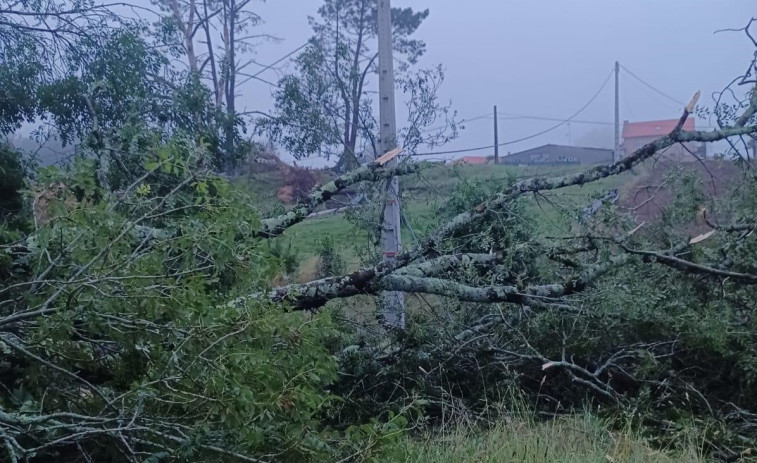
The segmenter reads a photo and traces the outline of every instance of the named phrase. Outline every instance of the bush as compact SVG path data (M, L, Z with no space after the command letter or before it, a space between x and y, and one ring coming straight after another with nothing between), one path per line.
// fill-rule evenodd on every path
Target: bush
M336 276L344 274L346 267L345 263L343 259L335 248L333 240L330 236L326 236L318 240L317 245L317 250L319 258L318 272L317 273L318 278L323 278L332 276Z
M24 171L20 159L20 155L8 147L0 144L0 220L6 220L10 215L19 213L23 206L23 197L22 190L24 187Z
M292 201L298 202L307 198L313 188L316 184L317 180L315 173L310 169L295 166L287 170L286 185L291 188Z

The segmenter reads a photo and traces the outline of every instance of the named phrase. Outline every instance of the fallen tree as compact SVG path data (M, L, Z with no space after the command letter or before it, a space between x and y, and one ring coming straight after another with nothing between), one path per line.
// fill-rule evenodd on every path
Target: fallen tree
M254 461L344 458L333 433L359 423L369 427L349 445L371 449L371 439L397 431L385 411L406 413L414 393L424 396L426 416L441 420L446 409L479 411L503 397L501 385L518 387L542 413L555 414L591 403L632 412L633 420L668 423L688 413L725 422L730 432L706 437L718 451L748 447L757 426L754 317L757 267L754 214L755 179L746 162L743 193L730 197L729 222L721 225L708 216L713 233L693 240L666 223L646 234L616 211L607 226L589 229L601 216L558 240L538 235L524 227L518 211L525 198L587 184L631 170L676 143L757 137L757 93L753 86L738 113L724 118L719 130L683 131L683 124L694 110L696 98L685 108L674 131L613 164L566 176L526 179L441 223L414 248L385 262L337 277L271 288L279 264L260 242L280 235L344 187L415 172L423 165L406 162L391 171L374 162L321 187L290 212L260 221L246 196L195 164L203 148L184 139L157 140L150 150L173 153L119 192L97 185L98 167L79 158L69 170L49 171L40 181L66 185L73 196L51 197L45 222L3 245L0 297L0 440L10 461L33 461L202 459ZM288 313L291 309L315 311L329 302L385 290L439 297L406 333L382 333L379 340L334 324L327 313L310 316ZM687 202L678 208L681 224L697 213Z
M507 214L507 208L522 195L533 194L585 184L625 172L640 164L662 150L677 143L692 142L712 142L738 136L757 134L757 125L745 125L749 118L740 117L734 125L711 131L685 131L681 128L694 109L699 97L698 92L684 110L676 126L669 134L641 147L630 155L609 166L598 166L580 173L557 177L538 177L518 182L503 192L470 210L459 214L433 231L420 246L399 255L393 261L357 271L347 275L277 288L270 295L272 301L289 301L295 308L312 310L332 299L347 297L359 294L375 294L380 291L405 291L449 296L472 302L521 302L523 297L529 294L557 297L579 291L586 287L586 279L576 278L573 282L520 289L508 286L472 288L452 281L395 275L397 271L423 258L444 253L444 241L455 237L456 233L463 229L474 227L476 223L494 214ZM656 257L656 261L683 271L707 272L708 267L681 259L665 251L646 251L629 249L621 244L621 249L627 253ZM757 283L757 274L739 274L711 269L710 273L718 273L750 283ZM757 96L753 96L743 115L754 114L754 109L757 105ZM433 269L434 265L432 261L423 264ZM679 254L686 250L686 246L678 250ZM302 211L309 210L303 206Z

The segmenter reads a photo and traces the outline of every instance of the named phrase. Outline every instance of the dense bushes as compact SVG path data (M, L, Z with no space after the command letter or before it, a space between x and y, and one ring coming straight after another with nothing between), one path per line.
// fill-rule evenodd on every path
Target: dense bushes
M253 297L231 303L236 297L264 291L278 270L279 260L248 233L259 224L249 200L216 176L194 167L203 150L184 140L172 140L151 151L171 154L147 163L148 175L118 192L103 190L97 181L97 164L81 158L65 169L47 168L40 173L39 182L65 186L46 203L46 221L13 244L12 274L4 274L0 294L0 346L5 356L0 368L0 420L4 425L6 452L20 460L28 456L34 461L74 461L81 453L96 461L167 460L224 461L234 455L276 455L276 461L330 460L359 446L362 439L379 439L387 422L349 428L352 439L322 426L319 418L338 398L328 391L337 374L337 364L326 345L337 334L327 315L286 314L281 307Z

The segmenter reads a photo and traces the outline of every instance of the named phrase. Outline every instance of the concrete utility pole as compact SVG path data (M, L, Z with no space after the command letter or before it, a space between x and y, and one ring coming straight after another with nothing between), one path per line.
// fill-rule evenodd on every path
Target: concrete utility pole
M615 63L615 128L614 141L613 162L617 162L620 158L620 123L619 100L619 76L620 66L618 60Z
M498 106L494 105L494 161L495 165L499 163L499 154L498 134L497 111L497 107Z
M380 144L381 154L386 153L397 146L396 131L394 88L392 47L392 29L390 0L378 0L378 9L377 13L378 27L379 74ZM399 181L397 177L392 177L388 182L383 216L382 235L383 259L387 261L393 260L401 248L400 212L399 193ZM382 293L381 313L387 327L398 329L405 329L404 296L402 292L387 291ZM387 168L393 168L399 163L396 157L387 163Z

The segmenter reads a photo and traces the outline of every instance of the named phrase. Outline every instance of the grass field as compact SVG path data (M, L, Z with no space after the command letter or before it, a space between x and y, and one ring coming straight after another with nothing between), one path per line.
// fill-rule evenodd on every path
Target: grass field
M447 432L429 434L422 438L407 438L386 457L385 461L416 463L459 463L466 462L489 463L667 463L696 463L706 461L695 438L684 439L680 449L656 450L643 439L630 430L615 431L592 415L576 415L538 423L527 420L501 420L492 428L486 431L470 428L457 428Z

